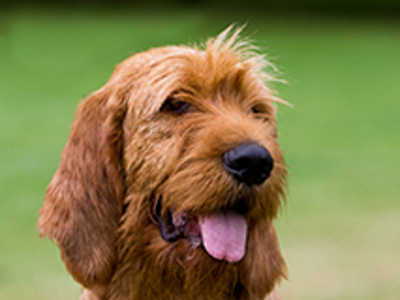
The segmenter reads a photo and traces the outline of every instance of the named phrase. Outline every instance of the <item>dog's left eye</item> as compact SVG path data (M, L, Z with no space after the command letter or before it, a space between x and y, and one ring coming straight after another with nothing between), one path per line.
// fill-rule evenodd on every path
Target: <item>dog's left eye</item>
M182 114L190 111L193 109L192 105L186 102L178 100L179 99L173 98L167 98L163 104L160 109L160 111L165 112L176 114Z
M250 113L253 114L255 118L260 119L265 121L269 120L269 111L267 106L263 104L259 103L260 104L253 105L250 109Z
M252 105L251 110L250 108L251 113L256 114L266 114L267 112L267 107L266 109L265 105L261 104L257 104L253 106Z
M259 107L255 106L254 105L251 109L251 112L255 114L260 113L260 111Z

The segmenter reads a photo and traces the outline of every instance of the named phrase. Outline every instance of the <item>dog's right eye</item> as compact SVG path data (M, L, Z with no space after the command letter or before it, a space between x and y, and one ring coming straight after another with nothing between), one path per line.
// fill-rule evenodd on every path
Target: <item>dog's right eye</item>
M179 115L188 112L189 112L194 108L189 103L182 101L179 100L171 97L172 98L167 98L163 104L160 109L161 112L165 112Z

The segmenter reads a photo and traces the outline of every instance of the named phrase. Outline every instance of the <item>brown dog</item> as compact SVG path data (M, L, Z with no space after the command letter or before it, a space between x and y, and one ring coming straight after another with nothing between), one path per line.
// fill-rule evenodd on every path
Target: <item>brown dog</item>
M231 35L229 29L217 38L208 42L204 50L186 47L169 47L154 49L134 56L121 63L105 86L88 97L79 107L70 138L63 151L60 165L48 188L38 224L42 236L48 236L58 245L67 268L76 281L85 286L81 299L127 300L160 299L167 300L280 299L275 287L279 280L285 276L285 264L280 252L272 221L277 214L284 193L285 163L277 141L275 111L273 102L277 100L263 82L270 78L262 70L266 62L246 44L237 41L238 30Z

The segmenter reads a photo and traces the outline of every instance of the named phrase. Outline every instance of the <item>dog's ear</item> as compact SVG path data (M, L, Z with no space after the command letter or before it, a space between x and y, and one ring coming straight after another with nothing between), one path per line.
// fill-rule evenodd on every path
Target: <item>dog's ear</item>
M277 283L283 278L286 278L286 266L280 250L275 230L271 222L266 222L261 224L258 224L249 232L248 249L245 259L242 263L242 271L240 275L240 281L250 295L256 299L264 299L268 294L272 292Z
M117 227L121 214L124 195L124 174L122 162L123 141L122 124L125 114L125 106L121 97L113 96L104 88L85 99L78 109L70 137L62 153L60 165L48 187L38 223L41 236L48 236L57 244L61 251L62 258L74 279L87 287L107 283L112 274L115 261L115 244Z

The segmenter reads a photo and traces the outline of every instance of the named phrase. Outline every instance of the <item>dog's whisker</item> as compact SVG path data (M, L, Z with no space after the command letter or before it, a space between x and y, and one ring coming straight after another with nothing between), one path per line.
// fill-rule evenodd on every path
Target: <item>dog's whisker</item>
M174 243L170 246L166 255L166 256L170 256L172 252L176 247L178 243L179 242L176 242Z

